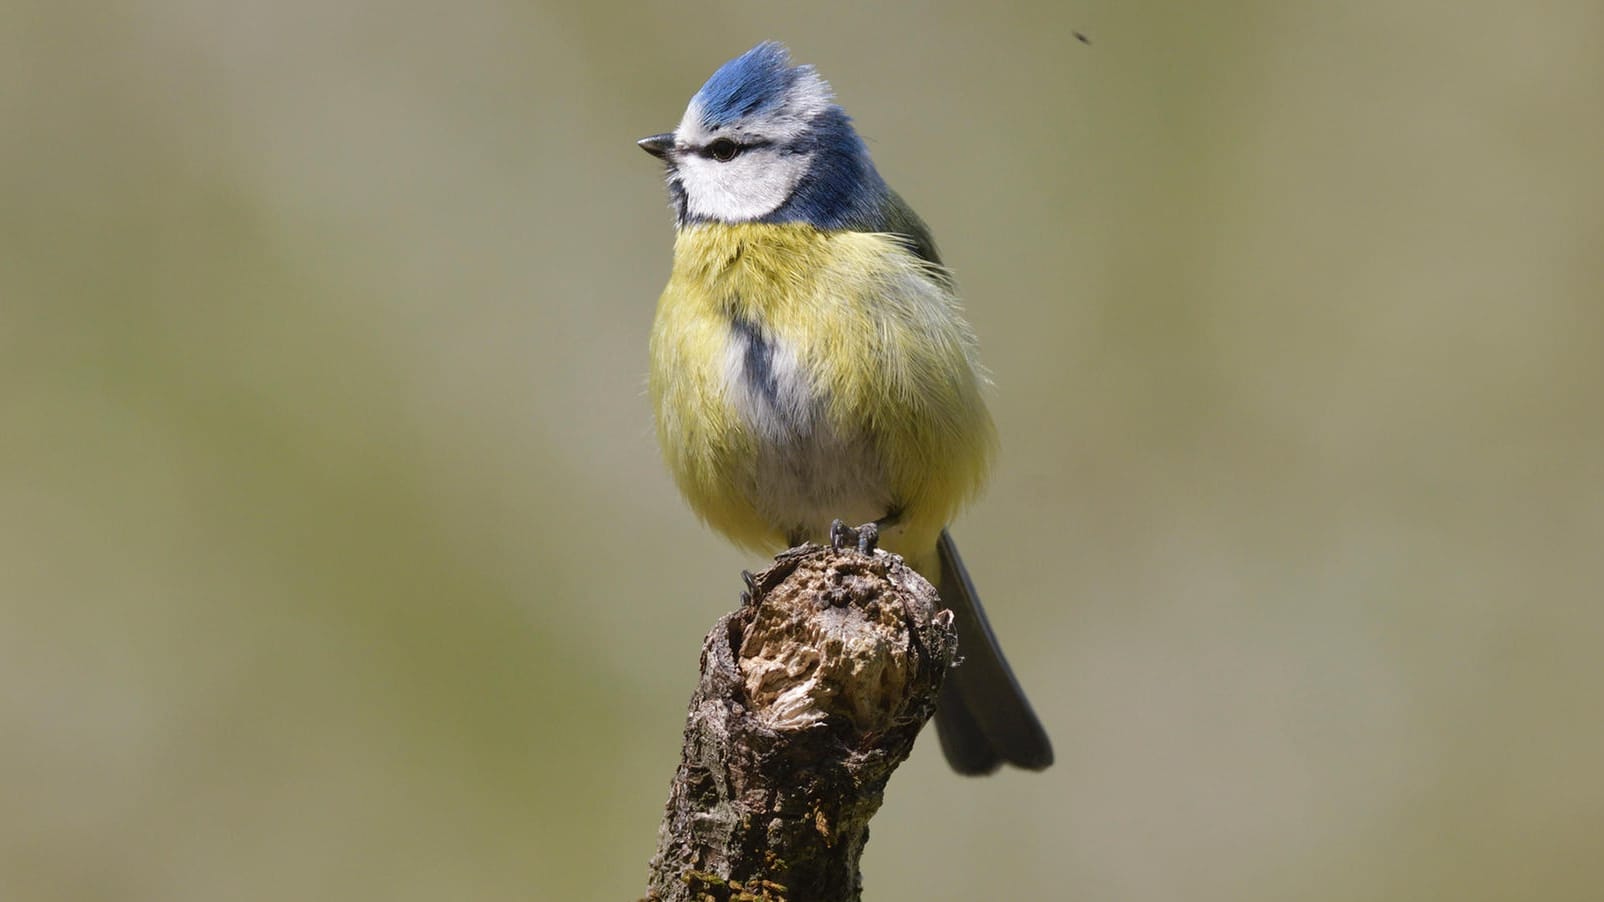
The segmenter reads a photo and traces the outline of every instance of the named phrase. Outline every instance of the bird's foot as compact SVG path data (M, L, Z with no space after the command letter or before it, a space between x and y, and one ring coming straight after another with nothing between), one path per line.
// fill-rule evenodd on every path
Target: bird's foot
M844 521L838 519L833 521L830 530L830 544L833 549L840 550L850 543L855 543L859 552L863 554L873 554L877 546L879 535L879 527L875 522L868 523L856 528L847 526Z

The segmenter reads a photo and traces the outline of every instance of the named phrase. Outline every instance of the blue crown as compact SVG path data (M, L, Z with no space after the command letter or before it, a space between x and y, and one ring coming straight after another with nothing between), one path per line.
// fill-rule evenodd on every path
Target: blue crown
M766 41L724 64L706 82L693 99L701 108L703 121L709 128L727 125L782 104L791 88L812 67L806 66L791 67L787 49L777 42Z

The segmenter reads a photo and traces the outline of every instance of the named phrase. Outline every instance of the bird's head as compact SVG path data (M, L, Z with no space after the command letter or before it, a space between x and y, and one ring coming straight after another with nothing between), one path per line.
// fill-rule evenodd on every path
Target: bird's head
M676 131L640 139L639 146L665 162L671 196L680 225L702 222L806 222L822 228L843 228L871 219L886 191L846 113L836 105L830 87L811 66L792 66L784 46L766 41L721 66L692 98Z

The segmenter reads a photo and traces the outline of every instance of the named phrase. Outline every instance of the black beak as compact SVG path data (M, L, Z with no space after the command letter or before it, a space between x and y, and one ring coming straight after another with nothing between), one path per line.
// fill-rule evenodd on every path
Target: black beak
M673 133L665 133L646 137L637 141L637 145L650 154L660 159L667 160L670 153L673 149L675 144L675 137Z

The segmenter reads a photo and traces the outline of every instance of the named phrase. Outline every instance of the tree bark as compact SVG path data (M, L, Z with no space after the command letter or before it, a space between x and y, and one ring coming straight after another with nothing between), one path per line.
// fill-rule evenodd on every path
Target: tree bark
M703 643L700 683L689 705L681 762L674 777L650 872L649 902L704 900L793 900L797 902L836 902L861 899L860 857L890 774L908 755L923 724L930 717L957 645L951 612L941 610L936 590L895 555L875 551L872 525L860 531L837 527L830 547L807 545L782 553L768 569L749 580L742 607L720 619Z

